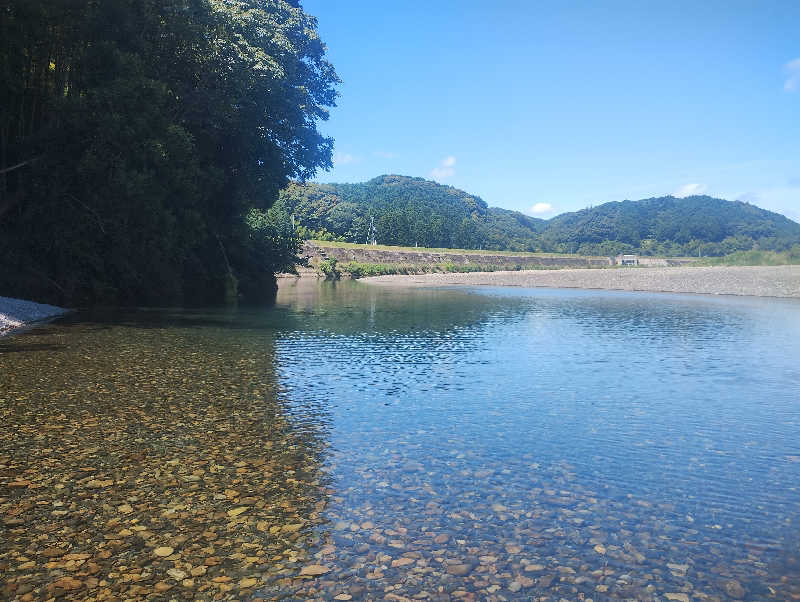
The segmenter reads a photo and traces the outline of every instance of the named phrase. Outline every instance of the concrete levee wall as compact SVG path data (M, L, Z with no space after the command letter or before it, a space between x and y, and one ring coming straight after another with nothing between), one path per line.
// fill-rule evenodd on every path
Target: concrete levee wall
M634 255L635 259L635 265L646 267L663 267L686 266L694 264L698 260L691 258L676 257L672 258L656 257ZM623 255L619 255L613 258L613 263L616 265L623 265Z
M513 269L522 268L571 267L575 268L604 267L614 265L614 259L606 257L557 256L539 255L512 255L485 253L469 253L374 249L366 247L361 248L339 247L318 245L311 241L305 241L303 255L313 263L315 259L334 258L339 262L357 262L362 263L428 265L450 263L458 265L471 265Z

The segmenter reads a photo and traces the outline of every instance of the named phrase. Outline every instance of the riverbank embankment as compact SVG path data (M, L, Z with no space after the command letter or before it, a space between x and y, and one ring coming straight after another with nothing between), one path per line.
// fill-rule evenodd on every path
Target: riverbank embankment
M0 337L12 331L25 325L50 319L68 312L69 310L60 307L12 298L4 297L0 296Z
M570 267L577 268L599 268L613 265L613 258L571 255L520 253L498 253L490 251L477 251L433 249L420 248L415 249L384 247L375 247L368 245L358 245L336 246L317 241L305 241L301 254L312 265L321 260L334 259L341 263L351 262L369 264L432 266L451 264L455 266L478 266L512 270Z
M388 275L361 279L371 284L389 286L408 286L412 287L464 285L469 286L495 286L596 289L700 294L800 298L800 265L783 266L746 266L639 268L593 269L573 269L455 273L441 273L405 276L401 275Z

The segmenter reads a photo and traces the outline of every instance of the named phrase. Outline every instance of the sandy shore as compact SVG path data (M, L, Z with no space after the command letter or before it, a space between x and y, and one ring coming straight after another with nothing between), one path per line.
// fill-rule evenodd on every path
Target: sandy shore
M4 335L15 329L31 323L42 321L52 318L67 312L68 310L60 307L28 301L0 296L0 336Z
M630 268L610 269L571 269L406 275L393 275L372 277L361 279L369 284L396 286L447 286L454 285L600 289L638 291L800 298L800 265L786 266Z

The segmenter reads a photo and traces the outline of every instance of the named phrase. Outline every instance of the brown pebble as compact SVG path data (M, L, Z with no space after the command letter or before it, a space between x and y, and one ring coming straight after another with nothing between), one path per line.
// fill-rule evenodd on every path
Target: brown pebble
M743 587L738 581L734 580L730 580L725 583L725 589L728 595L732 597L737 599L741 599L745 597L746 593Z
M472 571L473 567L471 564L456 564L447 566L446 572L451 575L458 576L463 576L468 575Z
M154 585L154 590L159 593L161 593L167 591L173 587L172 585L166 582L162 581L158 582Z
M69 591L78 589L82 587L83 583L79 580L69 577L63 577L52 584L53 587L58 588Z

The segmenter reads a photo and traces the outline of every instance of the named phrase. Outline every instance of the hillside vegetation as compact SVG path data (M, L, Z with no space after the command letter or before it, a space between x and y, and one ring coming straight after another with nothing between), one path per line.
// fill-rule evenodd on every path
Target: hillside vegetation
M481 198L458 189L422 179L396 175L383 175L364 183L346 184L292 183L280 193L279 209L294 215L303 237L364 243L370 239L370 224L374 224L374 236L378 243L390 245L607 255L625 252L670 256L719 256L756 249L781 252L800 244L800 225L783 216L746 203L703 196L676 198L671 196L634 201L612 202L543 220L514 211L491 207Z
M64 305L164 305L201 304L270 299L276 290L273 272L292 268L298 245L287 216L269 208L290 179L309 179L318 168L330 167L333 141L316 130L334 104L338 79L316 31L316 21L293 0L254 0L186 2L180 0L85 2L57 0L9 0L0 7L0 248L0 291L7 295Z

